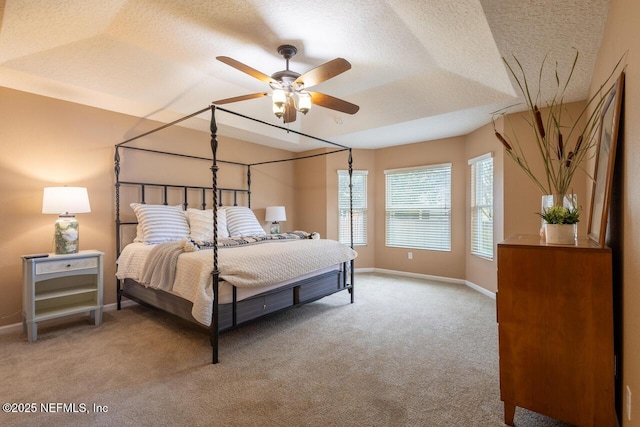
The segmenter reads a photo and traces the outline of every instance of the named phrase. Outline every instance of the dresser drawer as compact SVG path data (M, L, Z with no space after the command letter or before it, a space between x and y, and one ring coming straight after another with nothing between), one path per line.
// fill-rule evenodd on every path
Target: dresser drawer
M98 257L91 257L89 258L70 259L57 261L41 262L37 263L35 267L36 271L36 275L77 270L97 268L98 266Z

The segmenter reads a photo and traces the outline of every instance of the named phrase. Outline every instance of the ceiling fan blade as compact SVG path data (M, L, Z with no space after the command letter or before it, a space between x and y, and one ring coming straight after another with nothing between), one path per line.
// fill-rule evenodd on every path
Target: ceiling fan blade
M294 85L297 83L304 83L304 87L307 88L311 87L336 76L350 69L351 65L348 61L342 58L337 58L308 71L300 76L295 80Z
M286 104L285 112L283 117L283 121L285 124L295 122L296 118L296 110L293 96L289 96L287 102L287 106Z
M213 100L212 104L217 105L225 104L252 99L263 97L268 95L268 93L264 92L259 92L261 93L257 93L240 96L214 101Z
M273 83L277 83L274 79L267 75L259 71L240 62L229 57L223 56L217 56L216 59L249 75L268 84Z
M311 102L316 105L349 114L354 114L359 111L359 106L356 105L335 97L321 93L317 92L309 92L311 96Z

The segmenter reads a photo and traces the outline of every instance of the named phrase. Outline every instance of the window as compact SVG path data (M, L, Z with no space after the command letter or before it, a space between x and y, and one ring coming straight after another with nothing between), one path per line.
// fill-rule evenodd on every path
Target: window
M353 245L367 245L367 181L368 171L364 170L352 170L353 199ZM349 180L349 174L347 170L338 170L338 198L339 220L339 241L347 245L351 245L350 220L350 203Z
M399 247L447 251L451 251L451 163L413 168L389 170L385 170L386 186L386 245L392 247Z
M490 153L468 160L471 167L471 183L470 187L471 197L470 203L471 225L471 254L479 256L493 260L493 163L492 154Z

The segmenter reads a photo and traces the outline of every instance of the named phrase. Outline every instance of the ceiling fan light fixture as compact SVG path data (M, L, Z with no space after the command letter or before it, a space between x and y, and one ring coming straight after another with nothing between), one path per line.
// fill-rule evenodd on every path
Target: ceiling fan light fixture
M275 89L273 92L273 104L279 106L279 107L284 105L287 101L286 97L286 93L284 90L280 89Z
M285 108L285 104L279 104L273 103L273 112L277 118L282 118L283 114L284 116Z
M286 95L285 91L281 89L275 89L273 92L273 112L278 118L282 117L285 111L286 101L287 103Z
M296 95L298 95L298 106L297 110L301 112L302 114L306 114L311 108L311 97L309 93L305 92L300 92Z

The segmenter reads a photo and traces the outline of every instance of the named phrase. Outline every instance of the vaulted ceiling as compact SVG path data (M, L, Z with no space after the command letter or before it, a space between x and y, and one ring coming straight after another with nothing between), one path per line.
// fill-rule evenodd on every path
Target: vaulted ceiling
M301 74L339 56L351 62L352 69L313 88L361 106L359 112L353 116L317 106L286 127L356 148L378 148L466 134L489 122L493 111L518 102L515 86L501 59L516 56L535 82L544 57L550 70L569 71L576 51L581 55L565 101L574 101L586 98L608 11L608 0L322 0L279 1L275 0L0 0L0 85L127 114L167 122L204 108L214 100L269 90L268 85L216 60L216 56L229 56L268 75L286 67L276 48L285 43L298 47L289 67ZM316 146L311 140L223 113L217 114L220 134L300 152ZM276 124L282 124L271 112L271 98L267 97L223 105L230 110ZM181 123L197 129L208 129L208 113ZM551 93L554 79L543 81L542 94Z

